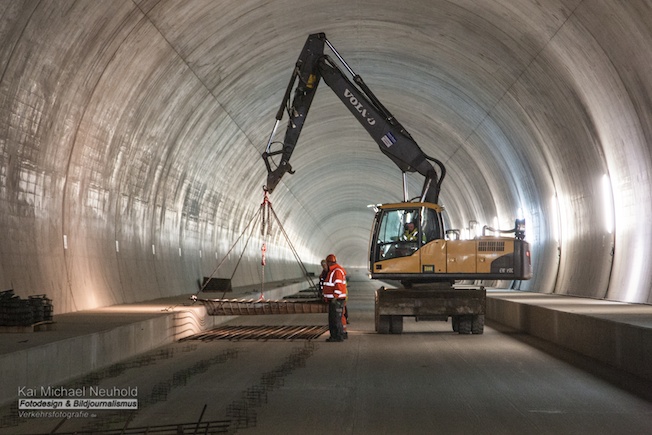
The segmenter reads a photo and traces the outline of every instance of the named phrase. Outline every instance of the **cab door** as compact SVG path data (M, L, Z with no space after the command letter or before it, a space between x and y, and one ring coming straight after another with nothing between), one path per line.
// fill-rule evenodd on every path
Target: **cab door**
M424 204L420 213L420 228L422 246L420 250L420 259L421 263L420 272L423 274L438 274L447 273L447 262L446 260L448 245L447 241L442 237L443 227L440 210Z

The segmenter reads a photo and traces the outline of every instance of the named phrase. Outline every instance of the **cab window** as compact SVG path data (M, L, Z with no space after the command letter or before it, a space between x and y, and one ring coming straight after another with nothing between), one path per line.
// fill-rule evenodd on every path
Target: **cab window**
M411 255L419 249L422 243L422 238L420 234L421 223L419 217L419 209L402 209L398 210L387 210L383 212L380 222L378 234L376 240L376 261L407 256Z

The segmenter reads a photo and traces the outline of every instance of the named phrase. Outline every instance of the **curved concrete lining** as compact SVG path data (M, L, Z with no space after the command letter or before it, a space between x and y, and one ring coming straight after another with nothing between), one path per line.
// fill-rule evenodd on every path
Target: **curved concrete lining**
M451 225L468 233L471 221L510 228L515 218L524 216L533 250L534 279L514 285L525 290L652 304L652 273L647 263L652 239L650 189L652 114L652 3L646 0L454 1L371 2L225 1L42 1L0 2L0 259L0 285L23 296L47 293L60 313L189 293L232 250L218 272L239 286L301 276L301 269L277 224L266 238L251 223L258 215L266 173L261 156L295 60L308 34L321 30L428 154L445 162L448 170L441 197ZM331 251L350 267L365 266L371 213L367 205L402 198L401 173L381 152L325 85L319 90L292 162L297 174L286 176L271 198L280 221L302 260L317 272L319 260ZM261 244L267 242L267 267L261 270ZM410 190L417 193L422 180L411 175Z

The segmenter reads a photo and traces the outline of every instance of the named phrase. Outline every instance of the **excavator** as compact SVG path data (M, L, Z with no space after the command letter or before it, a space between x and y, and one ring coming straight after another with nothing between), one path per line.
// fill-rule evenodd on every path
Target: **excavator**
M271 193L286 173L294 173L289 161L299 138L320 81L325 82L378 145L381 151L402 170L404 202L377 205L370 238L369 267L372 279L399 281L403 288L379 288L375 295L375 328L378 333L400 334L403 329L403 318L446 320L450 317L454 331L463 334L483 334L486 303L486 291L483 285L464 285L459 282L491 280L526 280L531 278L532 270L529 244L525 241L524 221L517 219L513 230L500 230L484 226L482 235L470 240L461 240L459 230L447 230L444 225L443 210L438 201L446 170L442 162L425 154L406 129L377 98L359 75L354 72L322 32L309 35L296 63L276 116L276 121L262 156L268 172L265 191ZM425 178L420 196L409 199L406 176L408 172L420 174ZM283 142L277 142L273 139L286 112L289 117ZM339 62L324 52L327 45ZM505 233L514 233L513 237L501 236Z

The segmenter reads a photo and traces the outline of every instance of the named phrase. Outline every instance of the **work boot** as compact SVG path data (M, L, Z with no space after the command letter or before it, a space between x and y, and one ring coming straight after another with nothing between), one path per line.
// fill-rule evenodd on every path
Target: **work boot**
M344 339L339 339L332 337L329 338L324 341L329 342L342 342L343 340Z

